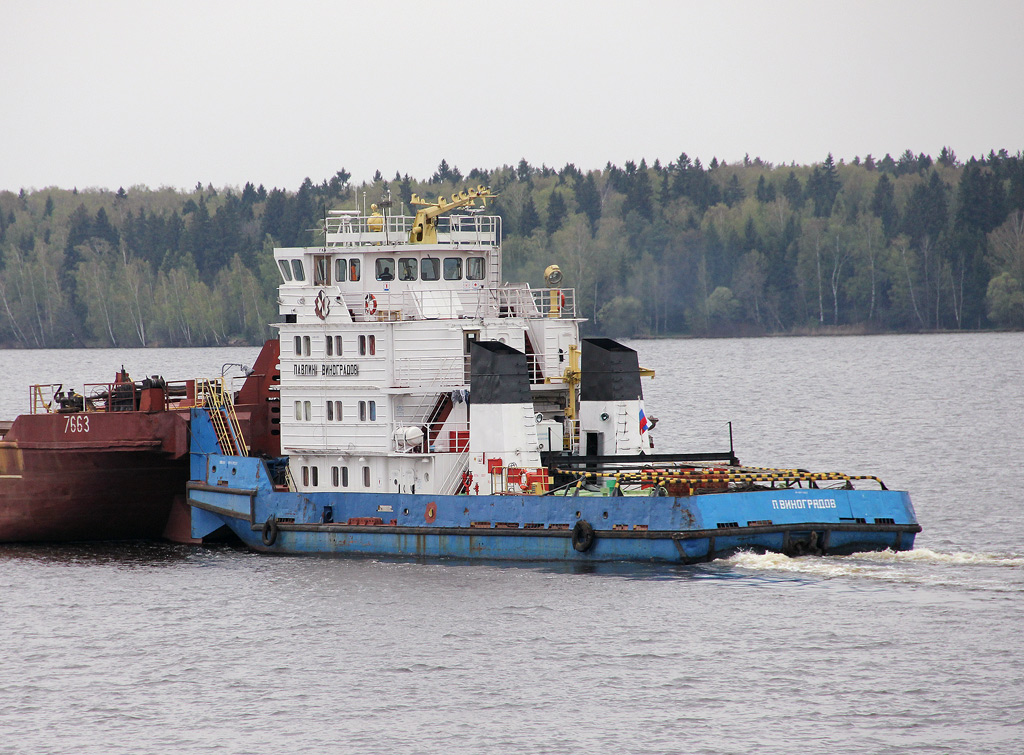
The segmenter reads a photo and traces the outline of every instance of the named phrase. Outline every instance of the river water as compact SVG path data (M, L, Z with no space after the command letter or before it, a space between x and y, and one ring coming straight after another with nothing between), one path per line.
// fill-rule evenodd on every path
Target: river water
M797 559L747 554L692 567L525 565L263 557L225 547L196 548L155 543L0 548L0 753L797 753L1024 753L1024 487L1024 334L630 341L657 376L644 382L648 415L658 416L657 451L727 449L730 423L743 463L878 475L892 488L910 489L923 529L914 552ZM157 371L170 379L217 374L225 362L252 362L256 348L0 352L0 420L25 410L30 382L105 382L123 363L136 379Z

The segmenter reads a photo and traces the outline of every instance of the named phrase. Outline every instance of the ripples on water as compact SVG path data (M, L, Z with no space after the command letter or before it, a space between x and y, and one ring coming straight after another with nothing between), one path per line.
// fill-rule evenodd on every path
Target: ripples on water
M891 486L910 489L925 529L914 552L797 559L752 553L690 567L525 565L266 558L233 549L141 544L52 547L0 546L0 753L278 752L627 753L1021 753L1024 727L1024 556L1017 475L1024 462L1019 428L1024 425L1024 336L982 336L639 342L643 363L658 367L658 378L645 384L649 412L659 416L658 449L723 446L725 421L733 419L740 456L745 461L880 474ZM206 350L198 353L214 363L241 361Z

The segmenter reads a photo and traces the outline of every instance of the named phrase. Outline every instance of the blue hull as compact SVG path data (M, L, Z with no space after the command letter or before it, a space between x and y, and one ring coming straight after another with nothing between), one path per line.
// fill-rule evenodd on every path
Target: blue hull
M725 556L738 550L773 551L792 555L848 553L871 550L911 550L919 527L906 492L815 489L792 489L721 493L686 497L440 496L343 492L299 493L275 491L264 462L259 459L208 454L193 454L193 480L188 487L193 537L205 538L227 527L253 550L286 554L349 555L513 560L695 562Z

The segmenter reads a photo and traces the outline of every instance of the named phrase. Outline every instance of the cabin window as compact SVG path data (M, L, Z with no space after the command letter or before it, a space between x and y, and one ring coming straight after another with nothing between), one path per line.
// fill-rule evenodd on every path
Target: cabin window
M333 336L326 336L325 338L326 356L333 356Z
M285 282L289 282L292 280L292 276L291 271L289 267L288 261L284 260L278 260L278 264L283 278Z
M339 467L335 466L331 466L331 482L332 486L336 488L339 487Z
M311 353L311 336L303 336L303 346L302 350L305 356L309 356Z
M318 467L313 465L310 469L311 483L313 487L318 486L319 482L318 481Z
M309 466L302 466L302 482L304 486L308 486L310 477L309 474Z
M304 417L305 421L311 421L311 401L303 401Z
M470 257L467 259L466 276L467 280L483 280L485 276L485 258L481 257Z
M360 355L366 355L366 336L361 334L358 338L358 349Z
M341 473L342 487L349 487L349 471L347 466L341 467Z
M343 417L343 408L341 400L330 401L329 399L326 404L327 421L342 421Z
M347 278L347 264L346 260L342 258L335 259L335 279L336 283L344 282Z
M294 354L297 356L301 356L302 352L302 342L300 336L294 336Z
M443 262L443 274L445 280L462 280L462 258L445 258Z
M330 257L325 255L316 255L314 258L314 284L323 286L330 285Z
M369 466L364 466L362 472L363 470L363 481L364 487L369 488L370 486L370 470Z
M421 279L425 281L437 281L440 277L440 269L439 260L435 258L424 258L421 262Z
M296 259L292 259L291 263L294 279L301 282L306 280L302 260Z
M376 421L377 417L376 410L376 402L371 400L367 403L369 403L369 421Z
M359 420L365 422L367 417L367 409L365 401L359 401Z
M367 355L375 355L375 335L364 336L363 334L358 337L359 349L359 354L364 356Z
M302 420L302 409L300 401L295 401L295 418L298 422Z
M343 341L341 335L335 335L334 338L334 348L336 356L343 356Z
M394 258L376 258L375 271L376 280L381 281L393 281L395 277L395 262Z
M418 260L415 258L400 258L398 267L399 273L399 280L404 281L415 281L417 277Z
M360 276L361 264L359 258L353 258L349 260L349 280L355 282L360 280Z

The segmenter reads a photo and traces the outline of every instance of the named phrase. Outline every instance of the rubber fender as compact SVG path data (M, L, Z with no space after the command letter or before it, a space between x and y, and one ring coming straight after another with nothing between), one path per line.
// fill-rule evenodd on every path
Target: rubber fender
M592 547L595 540L595 531L590 523L582 519L574 525L572 532L572 544L574 549L579 552L586 552Z
M279 528L277 523L276 516L272 516L264 522L262 533L262 541L265 546L272 546L276 542L279 532Z

